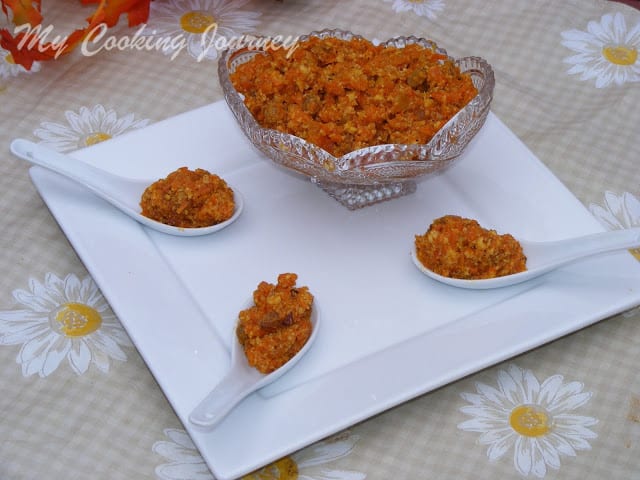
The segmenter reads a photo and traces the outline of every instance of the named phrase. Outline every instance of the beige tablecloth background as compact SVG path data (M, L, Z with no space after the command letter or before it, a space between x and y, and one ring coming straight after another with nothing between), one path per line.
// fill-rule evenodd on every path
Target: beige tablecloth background
M158 51L115 50L89 56L78 53L36 65L29 74L6 62L0 66L0 203L3 225L0 244L0 480L81 479L201 479L212 478L146 366L109 309L103 307L91 279L31 183L25 165L7 151L11 138L24 137L65 150L79 149L88 134L101 132L114 136L221 99L214 58L200 61L184 49L174 60ZM544 478L569 480L640 478L640 309L602 322L400 406L304 450L262 472L263 478L297 478L277 468L296 464L302 478L324 479L389 478L488 479ZM566 60L578 54L576 44L566 43L581 32L594 38L616 28L626 53L640 51L640 12L623 4L597 0L509 0L341 1L300 0L236 2L155 0L148 24L159 21L161 8L174 12L213 7L242 13L245 23L235 27L235 33L296 35L328 27L343 28L377 39L410 34L432 38L454 56L479 55L495 67L496 83L493 110L609 229L640 225L640 64L621 66L622 82L606 82L604 74L583 78ZM518 435L490 450L491 437L464 423L474 417L465 407L507 378L519 378L529 386L536 381L555 392L565 387L567 421L583 426L536 438L546 454L543 468L530 470L514 460ZM49 349L59 351L68 339L45 326L49 310L73 300L90 304L101 313L103 336L80 337L92 357L69 353L41 355ZM73 26L91 11L72 0L43 1L46 20L61 29ZM124 21L109 33L133 35ZM614 66L601 59L602 70ZM70 19L62 13L80 11ZM52 338L50 346L38 339ZM586 70L597 68L593 59Z

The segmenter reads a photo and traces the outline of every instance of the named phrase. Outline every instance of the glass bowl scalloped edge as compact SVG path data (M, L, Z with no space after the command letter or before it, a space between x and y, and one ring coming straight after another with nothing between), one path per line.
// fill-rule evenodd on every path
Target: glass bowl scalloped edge
M456 59L449 56L446 51L430 40L413 36L401 36L390 39L380 44L402 48L408 44L415 43L434 49L453 60L460 70L469 74L479 93L440 129L427 144L389 144L373 146L356 150L338 158L319 147L293 135L260 126L244 104L242 96L233 86L229 75L240 65L261 53L261 49L236 48L223 51L218 62L218 76L225 100L236 119L241 129L255 147L276 164L304 175L347 208L355 209L414 192L417 178L440 172L457 159L484 123L489 112L495 83L494 74L490 64L480 57L472 56ZM300 36L297 42L302 42L312 36L323 38L333 37L346 40L365 38L346 30L328 29Z

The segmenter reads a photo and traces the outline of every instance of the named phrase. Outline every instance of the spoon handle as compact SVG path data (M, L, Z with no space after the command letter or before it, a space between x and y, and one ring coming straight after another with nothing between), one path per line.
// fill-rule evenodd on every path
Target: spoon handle
M232 369L209 393L194 409L191 413L189 417L190 422L201 427L212 427L225 417L240 401L255 389L256 385L256 380L254 375L243 375L238 369Z
M628 248L632 248L640 246L640 227L636 227L593 234L581 237L557 241L548 243L544 242L539 244L533 243L529 244L525 250L525 254L531 254L532 257L539 255L541 259L541 264L560 263L568 263L577 259L601 253Z
M48 169L73 180L85 186L98 195L121 208L132 208L133 206L122 202L122 198L128 198L134 195L140 195L139 187L115 175L73 158L69 156L25 139L16 139L11 142L10 149L13 154L31 163Z
M22 139L16 139L11 142L10 149L17 156L34 164L41 166L70 178L78 182L90 185L100 184L104 172L86 163L74 159L64 154L37 144L28 140Z

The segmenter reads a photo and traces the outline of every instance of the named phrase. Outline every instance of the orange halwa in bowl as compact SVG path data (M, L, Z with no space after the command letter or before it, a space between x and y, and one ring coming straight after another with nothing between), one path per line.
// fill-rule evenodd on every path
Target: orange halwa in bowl
M219 59L218 72L225 99L243 131L256 148L277 164L302 174L348 208L354 209L416 191L416 178L442 171L457 158L482 126L488 114L494 87L494 76L490 65L480 57L452 58L432 41L415 37L396 37L378 45L350 32L341 30L325 30L300 37L293 49L275 49L267 38L262 49L241 48L225 50Z

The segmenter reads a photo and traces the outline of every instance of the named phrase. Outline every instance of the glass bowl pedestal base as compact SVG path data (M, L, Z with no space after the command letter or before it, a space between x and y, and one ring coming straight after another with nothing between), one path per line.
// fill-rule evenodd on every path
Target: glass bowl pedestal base
M335 183L319 180L312 177L310 181L323 190L331 197L350 210L354 210L369 206L384 201L396 198L416 192L416 182L412 180L408 180L391 183L386 183L366 185Z

